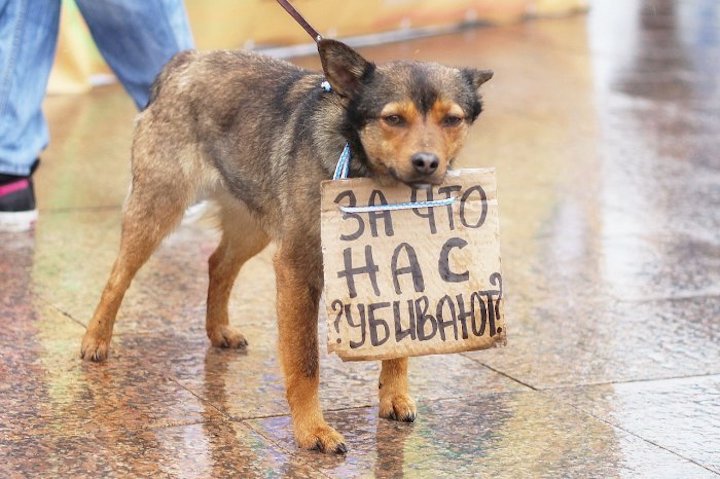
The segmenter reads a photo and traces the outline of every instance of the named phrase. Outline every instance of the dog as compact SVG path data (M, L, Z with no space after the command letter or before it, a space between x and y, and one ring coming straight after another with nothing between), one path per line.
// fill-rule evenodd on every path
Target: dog
M278 243L273 262L276 274L279 350L295 437L299 447L339 453L347 452L343 437L325 422L319 400L318 305L323 283L320 231L320 181L331 178L339 156L347 142L352 150L350 177L371 177L381 184L431 185L440 183L459 152L471 125L482 111L480 87L493 76L492 71L417 62L396 62L377 66L340 41L324 39L317 43L324 74L311 72L287 62L244 51L182 52L173 57L156 79L148 105L137 117L132 147L132 184L124 206L120 251L81 344L81 358L93 361L106 360L116 315L131 280L166 235L178 225L186 208L201 194L219 204L220 244L209 259L206 330L213 347L246 348L246 338L228 323L228 301L235 278L244 262L263 250L270 241ZM417 407L408 393L407 358L382 361L379 383L379 416L400 421L414 421ZM322 81L330 82L331 91L321 88Z

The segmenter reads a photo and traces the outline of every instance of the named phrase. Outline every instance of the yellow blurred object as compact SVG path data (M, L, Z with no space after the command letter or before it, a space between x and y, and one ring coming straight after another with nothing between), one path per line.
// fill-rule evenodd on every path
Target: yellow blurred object
M574 1L562 0L535 0L534 2L533 11L528 12L532 15L540 17L546 17L563 16L588 10L588 2L579 0Z
M339 38L431 27L449 27L466 23L483 23L501 25L517 22L529 16L555 16L571 14L587 8L587 0L348 0L341 2L334 0L295 0L293 4L323 36ZM185 0L196 44L198 49L249 48L292 45L311 41L307 35L274 0L216 0L212 2L197 0ZM81 93L91 88L96 77L110 73L96 47L74 1L63 1L58 50L48 89L49 93Z
M338 38L432 26L450 26L468 22L484 22L496 24L504 24L520 21L535 0L350 0L341 3L333 0L295 0L293 4L323 36ZM275 46L310 42L309 37L275 1L269 0L215 0L211 9L206 2L188 0L186 4L195 34L198 48L203 49L223 48L243 46ZM579 0L555 0L568 4L576 5Z

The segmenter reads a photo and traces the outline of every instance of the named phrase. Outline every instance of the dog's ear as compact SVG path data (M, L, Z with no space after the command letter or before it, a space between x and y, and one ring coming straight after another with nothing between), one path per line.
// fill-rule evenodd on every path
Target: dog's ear
M470 86L474 92L474 99L472 103L470 114L471 123L475 121L482 111L482 100L479 90L482 85L493 77L493 71L489 70L480 70L472 68L462 68L461 73L463 78Z
M363 78L370 73L376 66L372 63L367 61L353 49L341 42L335 40L323 39L318 42L318 49L324 73L333 90L339 94L346 97L352 97L359 87Z
M472 68L462 68L462 73L465 78L471 85L476 91L482 85L493 77L494 72L490 70L480 70Z

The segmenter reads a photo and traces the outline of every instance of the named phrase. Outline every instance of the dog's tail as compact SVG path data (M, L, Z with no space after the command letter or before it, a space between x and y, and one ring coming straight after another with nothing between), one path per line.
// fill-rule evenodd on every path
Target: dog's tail
M159 95L162 87L170 76L176 71L186 65L190 62L194 52L193 50L186 50L177 53L166 63L155 79L152 85L148 102L144 109L148 108L155 100Z

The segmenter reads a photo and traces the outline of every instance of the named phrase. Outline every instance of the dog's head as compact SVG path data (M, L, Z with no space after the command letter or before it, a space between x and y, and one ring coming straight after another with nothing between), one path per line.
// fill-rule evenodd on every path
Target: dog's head
M470 125L475 121L482 109L479 87L494 75L491 71L468 68L458 69L431 63L409 62L396 62L377 67L345 44L332 40L321 40L318 45L324 73L335 92L344 98L352 127L357 132L367 157L368 167L375 178L381 182L390 183L395 180L410 184L439 184L462 146Z

